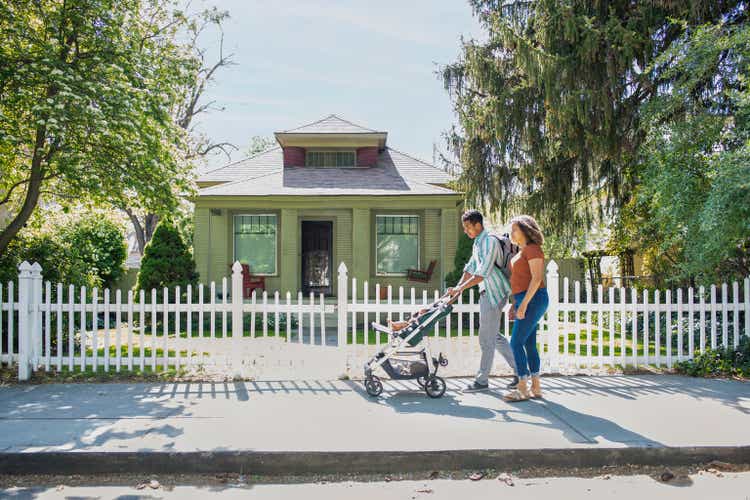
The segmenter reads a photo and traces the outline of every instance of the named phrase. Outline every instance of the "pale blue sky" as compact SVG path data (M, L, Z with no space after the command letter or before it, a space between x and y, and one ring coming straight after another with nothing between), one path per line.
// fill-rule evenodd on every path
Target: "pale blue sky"
M389 145L429 161L432 157L432 143L437 142L444 149L441 134L455 122L449 99L440 79L435 75L436 65L454 61L460 52L460 37L481 38L481 31L466 0L274 0L218 0L213 2L193 2L193 7L215 5L230 12L231 18L225 25L225 50L234 52L237 65L223 70L205 96L227 109L200 117L199 129L216 141L229 141L245 149L252 135L271 136L274 131L296 127L333 113L361 125L389 132ZM211 166L225 163L225 156L210 159ZM206 37L205 43L214 43L214 38ZM235 153L234 161L242 156Z

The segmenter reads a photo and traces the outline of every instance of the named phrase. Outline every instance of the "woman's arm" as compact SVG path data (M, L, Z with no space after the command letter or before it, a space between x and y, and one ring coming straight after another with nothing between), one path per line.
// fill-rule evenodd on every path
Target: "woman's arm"
M522 302L517 309L516 315L519 319L523 319L529 302L531 301L533 297L540 287L543 280L544 264L544 258L535 258L528 261L531 273L531 280L527 291Z

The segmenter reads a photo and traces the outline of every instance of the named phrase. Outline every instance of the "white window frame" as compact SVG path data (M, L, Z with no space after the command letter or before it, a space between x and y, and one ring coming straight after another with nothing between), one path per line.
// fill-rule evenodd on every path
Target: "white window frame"
M357 155L356 150L352 149L309 149L305 151L305 166L311 166L309 163L309 155L312 153L348 153L352 154L353 162L351 165L340 165L342 166L330 165L316 166L313 168L355 168L357 165Z
M251 271L254 276L258 276L271 277L278 276L278 249L279 227L279 216L275 213L243 213L241 214L234 214L233 217L232 236L233 256L232 262L237 262L236 251L236 217L244 217L251 216L262 217L264 216L269 217L274 217L276 220L276 234L274 240L274 273L259 273L253 272L251 267Z
M403 273L383 273L378 271L378 236L377 225L378 217L412 217L417 219L417 261L416 266L420 268L421 258L421 243L422 229L421 216L417 214L410 214L375 214L375 225L374 230L375 234L374 241L375 270L375 275L385 277L404 277L408 274L405 270Z

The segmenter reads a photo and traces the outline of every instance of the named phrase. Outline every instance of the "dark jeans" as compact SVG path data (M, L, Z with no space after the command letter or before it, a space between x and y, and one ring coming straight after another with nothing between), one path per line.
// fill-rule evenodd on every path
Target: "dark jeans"
M539 288L528 304L524 319L515 319L512 332L511 345L515 360L517 374L519 378L538 375L540 371L540 359L537 347L537 332L539 322L546 311L549 303L549 298L546 288ZM514 302L518 307L526 295L525 291L514 295Z

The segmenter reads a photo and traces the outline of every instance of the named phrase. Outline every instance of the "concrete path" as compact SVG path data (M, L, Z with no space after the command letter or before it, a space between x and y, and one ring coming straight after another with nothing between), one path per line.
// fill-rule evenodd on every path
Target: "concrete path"
M513 478L514 487L493 478L475 482L464 480L409 481L356 483L350 482L327 484L288 484L205 486L169 486L155 490L138 490L133 486L77 486L22 488L9 488L0 494L18 500L33 499L110 498L144 500L157 498L174 499L237 499L280 500L296 498L311 500L370 500L386 498L396 500L454 500L458 498L469 498L475 500L495 500L499 498L511 500L550 498L557 500L578 500L582 498L607 499L657 498L686 500L691 499L746 499L750 490L750 473L727 473L720 477L710 474L695 474L664 484L644 475L604 478Z
M449 390L442 399L430 399L412 383L387 382L384 394L378 400L368 396L357 381L282 381L211 383L22 385L0 388L0 453L74 452L338 452L468 450L512 450L701 447L750 447L750 383L671 376L544 377L545 399L512 404L502 401L504 379L492 380L493 391L468 394L459 392L468 379L449 379Z

